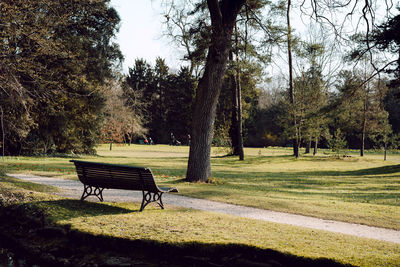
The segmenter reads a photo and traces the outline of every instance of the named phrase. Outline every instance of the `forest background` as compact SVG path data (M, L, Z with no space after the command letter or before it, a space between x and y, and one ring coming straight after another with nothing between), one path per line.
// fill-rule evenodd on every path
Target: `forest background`
M158 58L153 66L143 59L137 59L126 75L121 73L122 54L114 40L120 21L119 15L107 0L57 1L44 0L26 1L1 1L0 42L0 102L2 155L73 153L94 153L97 143L130 143L151 137L155 143L171 143L171 133L183 144L188 144L192 128L192 117L197 85L203 73L212 30L206 1L165 2L165 36L185 50L184 63L178 71L172 71L163 58ZM399 10L395 3L387 1L379 7L375 1L368 1L367 10L361 1L345 1L351 4L340 6L341 1L334 1L337 5L327 6L301 5L301 1L293 6L307 21L302 32L289 32L286 17L288 7L286 1L247 1L239 13L234 31L228 65L217 107L212 144L230 148L229 153L237 153L239 135L243 138L243 146L292 146L291 140L296 136L307 153L317 152L318 147L329 147L339 152L346 148L368 149L393 148L398 149L400 126L400 94L398 60L399 54ZM294 69L293 86L294 96L291 100L286 60L288 35L292 41ZM325 16L324 12L333 14L334 9L341 14L352 14L336 21ZM291 123L293 116L297 118L296 124ZM271 66L282 71L271 71ZM352 29L344 24L356 25ZM351 11L344 12L340 7Z

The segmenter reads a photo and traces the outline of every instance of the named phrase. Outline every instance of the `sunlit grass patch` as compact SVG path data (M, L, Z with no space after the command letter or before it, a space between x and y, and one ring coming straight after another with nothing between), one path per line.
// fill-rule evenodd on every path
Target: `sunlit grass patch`
M58 192L59 190L57 187L49 186L41 184L26 182L22 180L14 178L4 176L0 176L0 183L7 185L12 185L16 187L21 188L32 191L41 192Z

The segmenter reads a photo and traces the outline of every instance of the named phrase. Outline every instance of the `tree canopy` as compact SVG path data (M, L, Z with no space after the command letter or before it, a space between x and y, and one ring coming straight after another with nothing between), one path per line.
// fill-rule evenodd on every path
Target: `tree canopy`
M91 153L95 144L102 119L101 111L104 105L104 98L98 88L106 78L112 77L112 67L122 59L122 55L117 45L111 41L117 31L120 19L117 13L106 0L84 1L59 0L55 1L44 0L24 1L5 0L0 2L1 18L0 33L1 61L0 92L1 96L0 105L4 111L4 124L5 146L10 154L23 153L38 153L61 152Z

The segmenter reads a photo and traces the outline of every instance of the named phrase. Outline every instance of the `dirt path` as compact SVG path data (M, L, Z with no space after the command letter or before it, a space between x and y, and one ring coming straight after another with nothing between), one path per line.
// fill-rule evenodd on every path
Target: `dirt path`
M400 231L388 229L335 221L286 213L247 207L206 200L186 197L174 194L165 194L163 200L164 204L201 210L222 213L254 219L297 226L345 234L391 242L400 244ZM27 174L8 174L9 176L36 183L54 186L61 188L62 192L57 194L67 197L77 198L79 199L83 191L83 186L79 181L65 180L55 178L35 176ZM106 189L103 195L106 201L125 202L141 202L142 196L142 192L123 190Z

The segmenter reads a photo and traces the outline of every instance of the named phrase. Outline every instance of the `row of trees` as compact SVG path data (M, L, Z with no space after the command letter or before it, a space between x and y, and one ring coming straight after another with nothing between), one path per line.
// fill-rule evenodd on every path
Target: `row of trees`
M192 105L194 97L196 83L194 78L190 73L189 68L183 67L175 74L169 72L169 68L163 59L157 58L153 69L146 61L139 59L135 61L135 66L129 69L129 73L126 78L124 90L124 97L127 101L127 104L135 114L140 114L142 119L142 125L148 130L147 134L157 143L170 143L171 133L178 139L187 143L191 132L192 118Z
M298 118L297 131L300 136L300 145L306 148L306 153L310 153L310 148L314 147L314 155L317 151L318 146L334 148L359 148L363 156L365 147L369 148L398 147L398 132L393 132L388 118L389 114L386 110L394 111L387 102L387 89L385 81L374 80L363 85L363 77L349 71L343 71L339 74L335 86L335 91L329 92L323 82L323 77L311 69L295 79L294 88L296 92L296 106L292 111L287 96L287 91L284 87L273 96L267 95L261 97L269 99L264 105L257 107L254 111L255 121L264 121L265 123L249 125L249 135L248 140L251 145L259 146L264 144L271 145L287 145L295 130L292 129L290 112L295 112ZM341 145L337 142L342 139Z
M315 65L304 71L294 81L294 89L296 93L296 102L292 111L287 91L287 85L284 79L274 79L263 88L255 85L256 71L252 68L248 70L243 68L241 83L243 102L244 145L260 147L267 146L289 146L293 130L291 124L291 112L295 112L298 119L298 131L300 135L300 146L306 147L306 153L310 153L310 147L314 148L313 154L317 153L318 146L338 148L338 139L342 139L348 148L359 148L362 155L365 148L378 148L398 144L390 137L400 133L391 131L387 110L394 112L397 107L389 104L387 81L376 79L363 83L368 75L365 70L352 71L342 71L334 82L335 90L330 91L319 67ZM189 68L183 68L176 74L166 73L159 75L161 70L167 71L168 67L160 57L153 68L142 59L136 60L134 67L130 69L126 81L123 98L127 100L126 105L134 108L134 114L142 114L144 128L148 129L147 135L152 137L157 143L169 143L171 131L186 144L192 121L191 117L195 85L195 78L189 75ZM225 76L221 93L217 106L213 140L214 145L233 147L235 136L232 132L233 123L232 118L234 112L231 88L232 77L229 69ZM138 131L137 138L146 133ZM121 121L128 116L123 115Z

